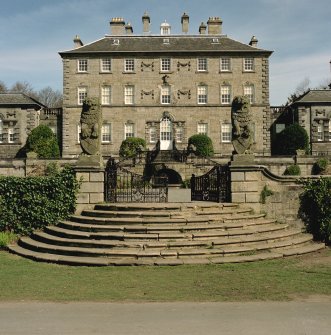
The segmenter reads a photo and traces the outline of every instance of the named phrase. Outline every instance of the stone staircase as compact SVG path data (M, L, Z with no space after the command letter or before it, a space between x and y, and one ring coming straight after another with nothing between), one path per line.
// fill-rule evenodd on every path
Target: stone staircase
M211 264L254 261L279 258L312 252L322 249L325 245L312 242L311 235L303 233L301 229L267 218L262 214L254 214L251 209L235 204L195 203L136 204L97 204L93 210L85 210L79 215L72 215L69 220L61 221L55 226L48 227L43 231L36 231L31 237L22 237L17 244L9 247L11 252L38 261L52 262L61 264L95 266L122 265L170 265L193 264Z

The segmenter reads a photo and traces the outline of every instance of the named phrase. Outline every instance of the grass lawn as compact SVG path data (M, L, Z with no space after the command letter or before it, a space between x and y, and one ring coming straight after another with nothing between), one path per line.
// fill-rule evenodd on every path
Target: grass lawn
M74 267L34 262L8 253L0 250L0 301L47 301L64 302L71 301L126 302L130 301L141 302L198 301L202 302L213 301L225 301L290 300L296 298L303 298L313 295L326 295L331 296L331 248L321 252L298 257L277 260L240 264L210 265L200 265L169 267Z

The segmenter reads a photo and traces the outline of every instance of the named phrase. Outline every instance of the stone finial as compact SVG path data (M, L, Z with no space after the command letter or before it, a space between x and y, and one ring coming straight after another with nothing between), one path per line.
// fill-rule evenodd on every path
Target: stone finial
M204 22L202 22L199 27L199 34L204 35L206 34L207 26Z
M133 28L130 22L125 26L125 29L126 35L132 35L133 33Z
M150 32L150 22L151 22L149 14L145 11L144 15L142 17L143 29L143 33L145 34L149 34Z
M183 33L187 34L189 30L189 16L185 13L184 13L181 18L182 30Z
M79 36L80 35L76 35L73 40L74 44L74 47L77 48L78 48L84 45Z
M250 39L249 45L253 47L257 47L258 41L258 39L254 36L252 36L251 41Z

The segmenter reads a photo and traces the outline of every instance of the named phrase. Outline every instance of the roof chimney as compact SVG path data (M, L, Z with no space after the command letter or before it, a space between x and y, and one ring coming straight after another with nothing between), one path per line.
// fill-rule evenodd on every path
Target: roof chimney
M181 18L182 30L183 33L187 34L189 29L189 16L185 13L184 13Z
M79 36L77 34L73 40L74 44L74 47L75 49L80 47L84 45Z
M119 17L114 17L116 18L112 18L110 22L111 32L112 35L124 35L125 31L125 23L124 19Z
M150 34L150 17L146 11L142 17L143 27L143 33L146 34Z
M220 35L222 32L222 20L218 17L210 17L208 21L207 20L208 30L208 34L211 35Z
M206 34L207 27L205 23L203 22L202 22L199 27L199 34L204 35Z
M253 47L257 47L258 41L256 37L254 36L252 36L251 41L250 40L249 45Z
M125 29L126 35L132 35L133 33L133 28L130 22L125 26Z

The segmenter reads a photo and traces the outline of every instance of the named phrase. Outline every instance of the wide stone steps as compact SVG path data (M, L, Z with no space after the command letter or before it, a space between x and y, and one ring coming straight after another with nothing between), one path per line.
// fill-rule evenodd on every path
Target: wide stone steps
M253 261L264 259L270 259L316 251L325 245L313 243L311 235L302 233L301 229L290 227L275 220L265 218L264 214L254 214L251 209L232 204L200 203L177 204L99 204L92 210L85 210L79 215L72 215L69 220L61 220L57 226L49 226L43 231L37 231L29 237L22 237L16 245L10 247L11 252L36 260L65 264L99 266L110 265L163 265L202 264Z

